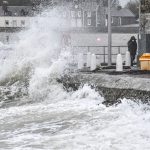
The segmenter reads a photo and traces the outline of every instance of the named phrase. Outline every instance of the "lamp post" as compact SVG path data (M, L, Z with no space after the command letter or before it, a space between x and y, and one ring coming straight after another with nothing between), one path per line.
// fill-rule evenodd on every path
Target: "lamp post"
M112 31L111 27L112 29L111 20L111 0L108 0L108 66L111 66L111 62L112 62L111 58L112 44Z
M139 39L141 39L141 0L139 0Z

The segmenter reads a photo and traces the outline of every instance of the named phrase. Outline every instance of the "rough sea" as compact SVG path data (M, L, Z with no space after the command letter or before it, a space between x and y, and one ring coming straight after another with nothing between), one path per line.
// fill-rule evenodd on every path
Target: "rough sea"
M87 85L85 85L78 90L67 92L63 87L63 85L57 82L57 78L61 77L64 73L68 72L71 59L71 51L60 51L61 35L59 31L63 25L67 28L62 18L56 17L56 12L47 12L42 13L43 17L35 17L31 25L30 29L18 33L19 38L18 42L5 45L0 42L0 150L150 150L150 106L143 104L139 104L123 98L121 105L107 107L101 103L105 100L99 93L92 89Z

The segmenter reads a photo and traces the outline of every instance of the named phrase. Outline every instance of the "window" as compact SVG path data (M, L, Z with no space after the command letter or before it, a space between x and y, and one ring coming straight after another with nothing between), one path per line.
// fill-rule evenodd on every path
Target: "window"
M91 12L89 10L87 13L87 17L91 17Z
M25 26L25 20L21 20L21 26Z
M62 16L63 14L63 18L66 18L67 15L66 12L63 12Z
M112 16L111 21L112 25L114 22L114 18Z
M122 25L122 19L123 18L119 17L119 25Z
M90 27L91 23L91 19L88 19L87 21L87 25L89 25Z
M6 40L8 44L9 42L9 36L6 36Z
M18 21L14 20L12 22L13 27L17 27L17 22Z
M105 25L107 28L108 24L108 19L105 19Z
M74 18L75 18L75 11L71 11L71 17Z
M78 17L81 18L81 11L78 11Z
M82 27L82 20L81 19L77 19L77 27Z
M7 20L5 20L5 25L8 26L9 26L9 21Z
M71 27L76 27L76 20L75 19L71 19Z

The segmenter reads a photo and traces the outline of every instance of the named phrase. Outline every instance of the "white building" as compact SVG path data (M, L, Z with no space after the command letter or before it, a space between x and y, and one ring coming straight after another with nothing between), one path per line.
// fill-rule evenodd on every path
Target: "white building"
M1 16L0 19L0 28L20 28L29 27L30 23L31 17L17 16Z

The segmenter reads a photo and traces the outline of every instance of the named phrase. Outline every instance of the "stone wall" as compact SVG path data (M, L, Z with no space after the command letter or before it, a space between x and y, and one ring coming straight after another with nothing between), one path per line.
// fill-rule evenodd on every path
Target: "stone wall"
M99 73L90 74L81 73L77 74L73 74L68 76L69 75L64 76L60 79L57 81L63 83L65 89L68 90L77 90L79 87L85 85L83 84L87 84L96 89L105 99L104 104L108 105L107 106L115 104L120 103L123 98L124 100L124 98L133 100L137 102L141 101L144 103L148 103L150 100L150 79L147 77L142 76L144 75L139 76L133 75L110 75L103 73Z

